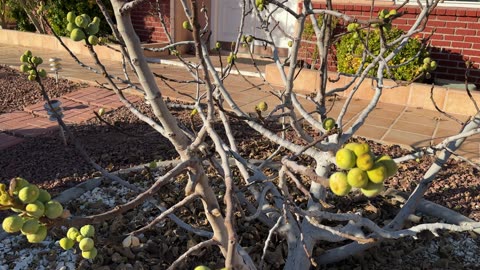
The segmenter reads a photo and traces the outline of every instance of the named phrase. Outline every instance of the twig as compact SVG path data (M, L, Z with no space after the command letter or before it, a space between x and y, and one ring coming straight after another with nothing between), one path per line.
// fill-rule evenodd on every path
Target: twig
M181 262L185 260L187 257L193 253L210 246L220 244L214 239L209 239L195 245L190 248L173 262L167 269L168 270L173 270L177 268Z

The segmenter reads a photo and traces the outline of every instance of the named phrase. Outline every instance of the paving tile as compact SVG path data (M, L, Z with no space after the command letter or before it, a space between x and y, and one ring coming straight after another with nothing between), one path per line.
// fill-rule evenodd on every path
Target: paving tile
M3 150L8 148L12 146L20 143L24 141L26 139L20 138L3 133L0 133L0 150Z
M432 137L434 134L435 129L435 125L422 125L414 123L403 121L398 121L390 127L394 130L397 130L409 132L413 133Z
M380 140L388 130L387 128L383 128L378 126L374 126L366 124L365 124L360 127L355 135L375 140Z
M431 138L432 137L419 134L404 131L394 130L390 130L383 136L382 140L389 143L393 143L398 144L415 147L419 147L426 146L430 145Z
M13 112L0 115L0 130L10 130L21 127L26 126L25 122L33 118L31 114L26 112L16 111L17 112Z

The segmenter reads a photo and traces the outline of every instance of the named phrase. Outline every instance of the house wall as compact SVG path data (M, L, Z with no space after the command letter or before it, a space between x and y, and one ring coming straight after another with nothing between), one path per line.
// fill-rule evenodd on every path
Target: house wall
M144 2L139 6L134 9L131 16L133 25L136 32L142 42L151 43L163 43L168 42L168 40L164 30L160 22L158 14L155 10L156 2L155 0L149 0ZM170 0L161 0L159 6L165 22L170 32Z
M464 81L465 71L465 61L470 61L474 63L473 67L470 72L470 82L480 86L480 8L467 8L437 7L430 16L425 29L419 36L426 37L436 28L436 32L431 36L431 57L440 64L434 74L439 78L449 80ZM371 3L364 3L360 2L355 4L334 4L332 8L348 15L354 16L359 19L370 19L370 7ZM415 21L415 17L419 14L420 10L413 6L407 6L399 10L408 13L394 21L394 25L405 30ZM304 43L301 53L301 56L309 62L311 58L313 45ZM379 6L375 7L373 11L375 17L381 9L393 9L395 5L383 2ZM318 2L313 3L314 8L324 8L325 4ZM329 66L335 70L335 63L330 56Z

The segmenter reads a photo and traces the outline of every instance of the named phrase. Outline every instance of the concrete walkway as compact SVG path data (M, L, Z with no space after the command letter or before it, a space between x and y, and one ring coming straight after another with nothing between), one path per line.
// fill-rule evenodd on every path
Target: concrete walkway
M417 147L427 146L433 143L437 143L447 136L455 134L461 129L461 125L436 111L413 107L409 107L385 103L380 103L378 107L373 111L363 127L359 131L357 135L388 144L399 144L404 146ZM101 75L93 73L78 66L66 52L43 49L14 46L6 44L0 44L0 64L19 66L19 57L25 50L29 49L35 54L47 59L51 57L57 57L62 58L62 69L60 76L74 81L90 83L90 87L84 88L61 98L67 108L65 112L65 120L70 123L80 123L90 118L94 117L93 112L99 108L114 109L122 105L110 91L95 87L96 82L104 83L105 79ZM43 103L29 106L22 111L0 115L0 150L21 142L29 137L44 134L56 128L56 124L47 121L42 107ZM270 108L279 103L274 96L269 93L271 87L265 84L261 78L255 77L247 77L248 82L238 75L228 76L224 83L234 99L241 108L251 112L258 102L264 100L268 102ZM156 79L164 97L186 101L191 101L190 96L195 96L196 90L195 85L173 82L166 82ZM161 64L150 64L153 72L176 80L191 80L190 74L183 67ZM480 135L476 135L467 140L458 153L474 160L480 160ZM344 119L344 128L349 127L367 105L369 101L359 99L354 101ZM113 61L102 62L112 74L124 78L121 63ZM330 115L335 118L339 113L344 102L344 98L328 101L332 108ZM87 56L80 56L80 60L93 67L93 61ZM454 115L463 121L467 120L469 116L461 115ZM129 95L132 101L141 100L139 96ZM314 105L305 103L306 107L311 110ZM255 73L253 69L248 69L249 74Z

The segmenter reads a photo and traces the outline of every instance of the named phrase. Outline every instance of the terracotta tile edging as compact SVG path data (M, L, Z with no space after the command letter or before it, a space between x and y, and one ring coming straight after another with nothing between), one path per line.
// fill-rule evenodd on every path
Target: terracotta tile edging
M385 89L389 95L383 95L379 102L401 105L409 107L422 108L429 110L436 110L430 99L430 90L431 86L427 84L417 83L413 83L406 86L400 86L393 89ZM434 89L434 97L439 108L445 112L464 115L471 115L476 113L476 110L466 91L436 85ZM268 64L265 69L266 78L268 82L274 85L278 85L281 80L275 64ZM302 93L312 93L305 89L316 89L318 82L315 80L310 80L310 86L305 86L309 83L306 81L301 82L301 86L293 89ZM480 104L480 91L472 91L473 98ZM368 100L369 95L359 93L356 98ZM365 92L369 87L361 87L366 83L370 83L370 80L365 80L359 88L359 92L363 88ZM394 84L394 80L385 79L384 85L390 85ZM307 70L303 69L300 73L317 73L317 71ZM337 73L331 71L328 76L332 77L336 77ZM303 76L312 78L313 74L306 74ZM394 93L398 94L396 99Z

